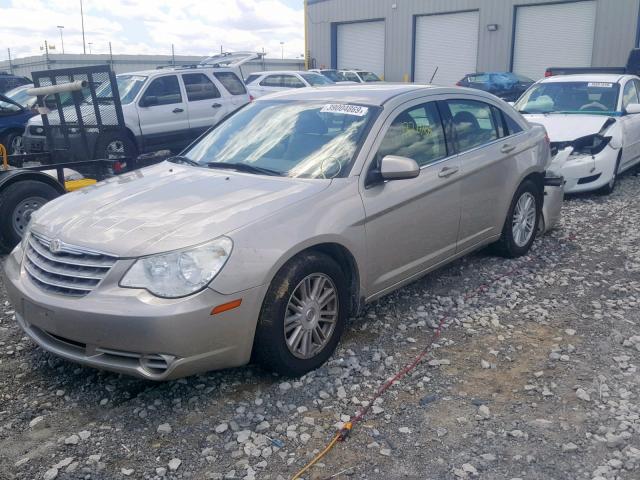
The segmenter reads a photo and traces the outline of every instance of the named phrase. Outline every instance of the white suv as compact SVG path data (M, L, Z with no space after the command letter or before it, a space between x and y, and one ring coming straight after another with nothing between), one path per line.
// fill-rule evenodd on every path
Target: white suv
M133 157L143 152L150 152L166 149L176 152L184 148L205 131L250 101L250 96L236 68L220 68L216 66L200 65L194 66L165 68L117 75L117 82L127 132L109 131L91 137L90 154L95 158L106 158ZM24 147L29 154L47 150L41 115L29 119L25 132ZM71 154L79 157L85 151L79 135L69 135ZM110 97L110 86L106 84L95 92L99 102L101 96ZM54 125L60 123L57 112L48 113L49 122Z

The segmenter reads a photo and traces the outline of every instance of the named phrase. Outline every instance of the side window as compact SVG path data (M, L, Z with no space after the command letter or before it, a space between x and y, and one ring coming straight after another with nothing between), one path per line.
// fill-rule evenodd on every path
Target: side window
M215 72L214 75L222 84L229 93L233 95L243 95L247 93L244 85L240 79L232 72Z
M623 90L622 107L624 110L630 103L638 103L638 94L636 88L635 81L628 81Z
M345 72L344 75L346 79L346 80L360 83L360 81L359 77L355 74L351 72Z
M301 88L305 87L305 85L301 80L296 77L292 75L284 75L282 76L283 82L282 86L286 87L287 88Z
M183 74L182 76L187 96L188 101L195 101L219 98L220 96L220 92L209 78L205 75L201 73L195 74Z
M261 87L262 86L269 87L278 87L282 86L281 77L280 75L270 75L266 77L260 82Z
M456 100L448 100L447 102L451 115L453 125L455 140L458 151L465 151L495 141L498 137L497 130L490 106L480 101L458 99Z
M158 105L168 105L182 102L181 94L178 79L176 75L171 75L154 79L149 85L142 98L149 106Z
M505 121L505 123L507 130L507 135L513 135L515 134L523 131L523 129L511 116L504 112L502 112L502 115Z
M421 167L434 162L447 156L447 149L444 131L440 115L435 102L431 102L416 106L404 111L397 116L389 127L379 147L376 160L378 164L385 155L397 155L414 159Z

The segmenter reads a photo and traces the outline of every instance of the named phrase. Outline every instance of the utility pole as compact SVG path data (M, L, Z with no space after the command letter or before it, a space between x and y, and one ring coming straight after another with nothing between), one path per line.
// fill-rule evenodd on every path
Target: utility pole
M49 55L49 51L48 44L47 40L44 41L45 51L45 61L47 70L50 69Z
M283 61L284 57L284 42L282 41L280 41L281 49L281 58Z
M84 25L83 8L83 4L82 0L80 0L81 18L82 29L83 47L83 51L85 55L86 53L85 36Z
M113 65L113 61L112 46L110 40L109 42L109 49L110 61L110 65L112 72L114 69Z
M61 42L62 52L64 55L64 49L63 32L64 26L60 25L58 25L57 28L59 29L60 33Z
M307 24L308 20L307 0L304 0L304 8L303 12L304 18L304 66L305 70L309 70L309 65L308 42L308 28Z
M12 63L11 54L10 48L7 48L8 56L9 65L10 73L13 74L13 67Z
M171 45L172 57L172 64L174 68L175 66L175 55L174 44Z
M88 42L89 48L89 54L93 53L92 52L92 49L91 49L93 42Z

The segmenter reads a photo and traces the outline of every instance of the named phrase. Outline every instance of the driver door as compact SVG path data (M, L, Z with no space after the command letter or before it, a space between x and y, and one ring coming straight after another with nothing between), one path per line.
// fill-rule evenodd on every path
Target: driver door
M450 156L445 134L445 130L436 101L426 102L414 101L399 108L390 115L373 147L374 155L365 171L375 170L385 155L397 155L412 158L422 167L419 176L412 179L370 183L365 180L360 189L366 215L365 227L367 240L368 280L369 289L372 294L381 294L437 265L455 254L460 217L460 199L459 164L456 156Z

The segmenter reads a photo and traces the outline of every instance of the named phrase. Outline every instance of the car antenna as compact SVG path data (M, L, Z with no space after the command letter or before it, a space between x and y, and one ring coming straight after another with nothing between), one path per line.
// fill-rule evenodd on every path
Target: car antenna
M433 84L432 83L436 75L439 68L437 65L432 76L429 82L429 84Z

